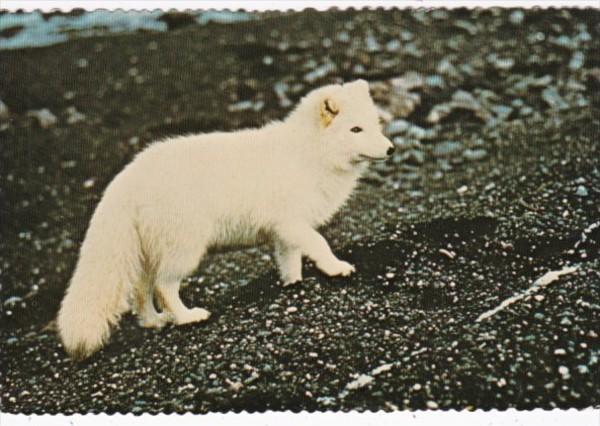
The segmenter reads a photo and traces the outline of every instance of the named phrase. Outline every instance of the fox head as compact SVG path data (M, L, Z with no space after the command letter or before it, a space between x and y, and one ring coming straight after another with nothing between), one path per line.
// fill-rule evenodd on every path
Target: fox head
M378 111L370 95L368 84L365 80L359 80L341 85L331 85L322 87L311 92L302 100L298 109L298 115L309 119L306 125L312 127L317 136L315 142L323 153L322 157L325 161L329 161L334 168L344 171L349 171L356 168L361 168L370 161L384 160L394 152L394 146L390 140L383 135Z

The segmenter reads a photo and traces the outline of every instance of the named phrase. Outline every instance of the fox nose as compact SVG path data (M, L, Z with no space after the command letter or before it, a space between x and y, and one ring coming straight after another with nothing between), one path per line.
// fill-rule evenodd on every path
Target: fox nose
M395 152L395 148L394 146L390 146L387 151L387 155L390 156Z

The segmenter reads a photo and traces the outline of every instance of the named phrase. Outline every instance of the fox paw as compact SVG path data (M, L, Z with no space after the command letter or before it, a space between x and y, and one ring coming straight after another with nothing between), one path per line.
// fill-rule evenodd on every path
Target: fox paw
M169 322L174 319L169 314L165 312L161 312L149 317L140 317L138 322L141 327L148 328L154 328L159 329L165 326Z
M188 310L180 316L175 318L175 324L179 325L191 323L204 321L208 319L211 314L208 310L201 308L193 308Z
M285 287L291 286L294 285L301 283L302 279L300 278L298 279L284 279L283 282L282 286Z
M348 277L351 273L355 272L355 267L351 264L345 261L338 261L332 265L322 266L319 268L326 274L330 276L341 276Z

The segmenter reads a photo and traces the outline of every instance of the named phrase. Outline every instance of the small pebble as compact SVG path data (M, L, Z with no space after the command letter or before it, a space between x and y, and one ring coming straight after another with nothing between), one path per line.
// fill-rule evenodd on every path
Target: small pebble
M582 185L579 185L576 190L575 195L576 195L580 197L587 197L588 195L588 191L586 187Z
M484 149L466 149L463 153L463 157L466 159L470 161L475 161L483 159L487 156L487 151Z
M581 374L588 374L589 372L589 368L585 365L579 365L577 368L578 372Z
M70 124L74 124L85 120L86 116L78 111L76 109L74 106L71 106L66 109L68 115L67 119L67 123Z
M568 379L570 376L570 372L568 368L569 367L563 366L562 365L558 367L558 371L560 375L561 375L563 379Z
M439 406L435 401L429 400L426 404L428 409L438 409L439 407Z
M56 124L58 120L56 116L48 109L44 108L45 109L38 110L28 111L27 116L37 119L38 123L41 127L45 129L50 127Z
M583 67L585 61L585 57L583 53L579 51L575 51L568 65L569 69L573 71L577 71Z
M521 10L514 10L509 16L509 21L514 25L519 25L523 23L525 16L524 12Z
M433 155L436 157L446 157L451 156L460 152L463 148L461 142L449 141L445 141L435 145L433 148Z
M398 119L399 120L394 120L390 122L389 122L384 131L387 135L392 136L405 132L410 127L410 123L404 120Z
M0 119L5 119L9 117L9 112L8 108L5 103L1 100L0 101Z

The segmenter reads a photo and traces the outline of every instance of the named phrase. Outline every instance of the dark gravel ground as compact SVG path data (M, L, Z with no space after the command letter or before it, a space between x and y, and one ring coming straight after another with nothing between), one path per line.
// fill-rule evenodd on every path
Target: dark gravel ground
M9 111L0 111L1 207L0 274L2 289L2 411L27 413L236 411L509 408L580 408L600 405L600 225L600 53L600 13L596 10L375 11L271 13L256 21L227 25L189 26L168 32L83 39L52 47L0 52L0 98ZM206 324L153 331L137 327L134 317L126 316L107 347L84 363L71 362L50 327L74 265L89 218L107 182L147 143L165 135L255 126L285 115L291 103L312 88L340 78L366 78L391 122L387 131L401 149L392 162L374 165L350 202L323 231L337 254L355 263L358 272L349 279L327 279L307 263L304 283L281 289L267 247L209 256L182 293L187 304L205 306L214 313ZM514 294L524 292L543 274L570 265L578 269L481 322L475 319ZM57 121L43 128L33 114L46 107Z

